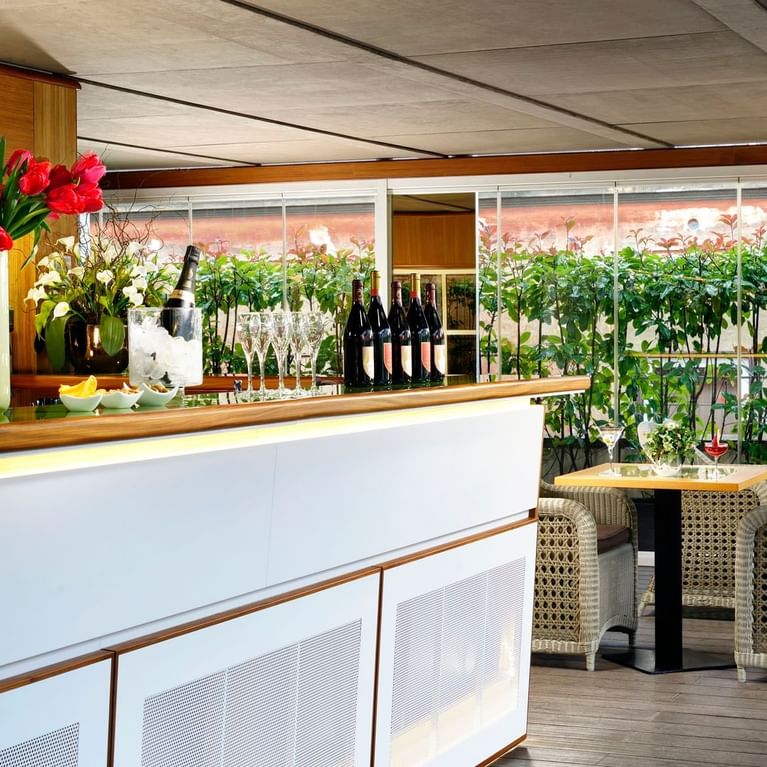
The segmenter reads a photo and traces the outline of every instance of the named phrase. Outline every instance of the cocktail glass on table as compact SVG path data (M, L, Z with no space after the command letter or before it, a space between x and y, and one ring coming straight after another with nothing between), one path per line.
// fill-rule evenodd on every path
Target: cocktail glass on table
M301 387L301 359L302 353L307 344L306 331L305 314L301 312L293 312L291 316L292 322L292 329L290 342L293 353L295 365L295 376L296 382L294 394L297 397L301 397L304 393Z
M609 465L609 470L601 473L608 476L618 476L614 466L614 454L615 448L619 441L623 433L625 427L617 425L605 424L607 425L597 426L601 440L605 445L608 451Z
M706 454L714 460L714 468L711 475L712 479L720 479L719 459L727 452L729 447L727 442L719 439L718 431L715 427L714 433L711 440L704 443L703 447Z
M253 357L256 350L256 340L261 330L261 319L258 312L244 312L238 315L236 326L237 333L245 358L247 369L247 389L243 398L246 401L252 401L254 393L253 388Z
M278 397L282 398L288 396L289 392L286 388L284 383L286 360L292 332L292 322L290 313L282 310L278 310L271 313L272 321L270 332L271 334L271 342L276 354L278 366Z

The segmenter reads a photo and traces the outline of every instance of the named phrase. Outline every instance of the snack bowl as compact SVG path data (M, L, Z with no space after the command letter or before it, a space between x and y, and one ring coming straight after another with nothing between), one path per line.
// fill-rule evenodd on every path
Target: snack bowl
M140 405L145 406L156 407L166 405L169 401L175 397L178 390L178 386L173 387L164 392L159 392L154 390L148 385L142 382L140 385L141 390L138 401Z
M85 397L80 397L62 393L59 396L62 403L69 411L76 412L89 412L94 410L101 403L103 395L98 393Z
M134 406L142 395L142 391L132 392L117 390L112 390L102 395L101 405L107 409L128 409Z

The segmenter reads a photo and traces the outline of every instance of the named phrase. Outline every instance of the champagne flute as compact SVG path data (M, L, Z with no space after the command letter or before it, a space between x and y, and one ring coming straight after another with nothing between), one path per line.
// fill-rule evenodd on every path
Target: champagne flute
M292 329L290 342L294 357L295 365L295 372L296 384L294 393L296 397L302 396L301 379L301 357L303 350L306 345L305 324L303 319L304 315L302 312L291 312Z
M237 317L236 330L245 358L247 369L247 390L243 399L249 401L253 401L253 357L256 350L256 338L260 330L261 323L258 313L254 312L243 312Z
M305 338L311 352L311 375L312 379L311 388L311 392L314 396L320 391L317 382L317 360L319 352L324 336L325 322L324 317L321 312L311 312L305 315Z
M259 361L259 399L263 400L267 398L267 394L265 382L265 359L271 339L272 317L270 312L266 311L258 312L259 320L259 330L255 337L255 351Z
M703 445L705 453L714 460L714 468L711 477L713 479L719 479L720 475L719 466L719 459L727 452L729 447L728 443L719 440L718 430L715 426L712 439Z
M608 451L609 463L610 467L608 471L602 473L609 476L618 476L619 474L614 467L614 451L624 431L624 427L616 425L607 425L597 426L599 433L601 439L605 445Z
M278 384L278 397L282 398L287 396L289 393L284 384L286 359L292 331L292 325L290 313L283 310L278 310L272 313L271 341L277 358L279 383Z

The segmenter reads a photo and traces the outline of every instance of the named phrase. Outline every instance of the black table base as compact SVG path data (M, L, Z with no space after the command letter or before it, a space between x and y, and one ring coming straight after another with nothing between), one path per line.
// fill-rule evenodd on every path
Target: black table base
M605 660L621 665L633 668L647 674L661 674L716 669L735 668L734 656L709 653L686 649L682 650L681 663L666 665L658 663L655 650L647 648L634 648L627 651L601 654Z

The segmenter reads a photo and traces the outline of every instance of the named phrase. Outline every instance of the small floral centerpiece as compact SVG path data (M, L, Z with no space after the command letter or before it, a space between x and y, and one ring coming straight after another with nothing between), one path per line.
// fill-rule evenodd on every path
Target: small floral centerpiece
M107 355L114 357L123 350L125 343L125 325L128 308L145 305L162 306L177 277L178 271L175 265L160 262L157 251L148 240L122 240L100 232L76 242L74 236L59 239L54 250L36 263L38 277L26 298L36 306L35 324L38 335L45 338L49 360L53 369L63 369L66 359L65 343L68 323L98 328L99 341ZM77 372L106 372L84 368Z
M667 419L649 432L644 443L644 449L651 461L657 473L664 475L672 475L678 472L680 465L693 450L695 446L695 437L689 428L679 422Z

